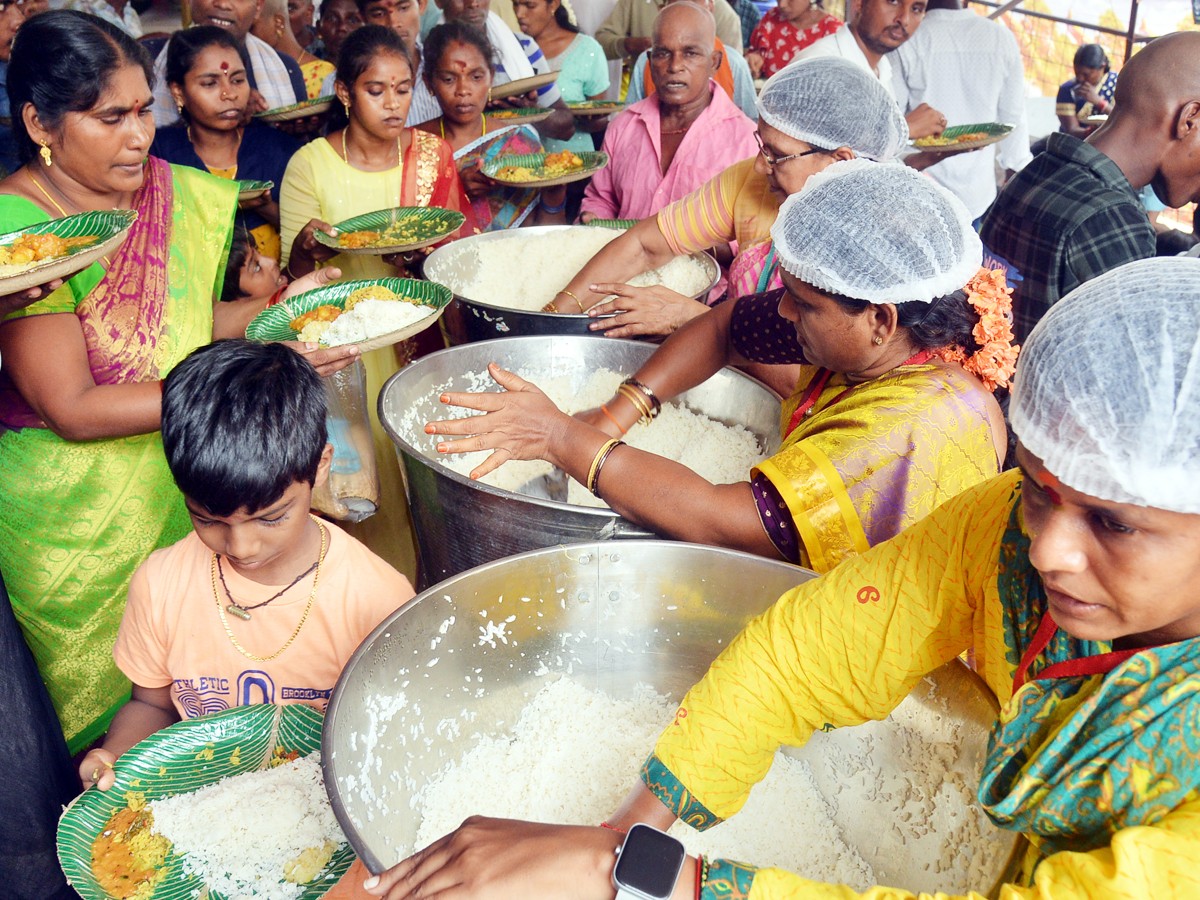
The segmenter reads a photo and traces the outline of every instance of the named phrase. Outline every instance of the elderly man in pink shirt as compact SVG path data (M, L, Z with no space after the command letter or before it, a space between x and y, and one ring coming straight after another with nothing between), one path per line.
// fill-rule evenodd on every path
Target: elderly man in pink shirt
M655 92L621 112L608 127L602 148L612 158L609 165L594 176L581 203L581 219L586 222L594 218L642 219L657 213L662 207L685 196L734 163L756 155L755 125L712 80L721 62L721 52L714 51L715 25L710 12L689 0L666 5L656 19L649 58Z

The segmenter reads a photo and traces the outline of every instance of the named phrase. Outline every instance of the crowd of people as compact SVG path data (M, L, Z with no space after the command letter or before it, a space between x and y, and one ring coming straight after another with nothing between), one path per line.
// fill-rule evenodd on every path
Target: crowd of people
M61 9L1 0L0 234L77 213L130 210L138 214L121 245L72 277L0 297L0 746L17 775L0 788L0 884L17 900L76 897L55 862L57 814L81 789L109 789L121 754L170 723L236 706L302 696L321 707L358 642L413 595L416 568L397 457L373 410L385 380L441 343L435 330L379 351L245 341L248 322L275 302L342 279L421 276L427 250L383 256L342 254L321 239L337 222L386 207L437 207L464 216L446 242L519 226L635 220L570 279L545 312L588 315L597 337L652 339L662 344L602 407L569 417L518 374L491 367L498 390L442 398L474 414L426 424L442 453L491 450L475 478L512 459L547 459L623 515L660 535L785 560L820 573L756 619L691 691L606 828L475 820L381 874L354 867L330 896L426 896L459 884L500 896L612 896L612 859L633 823L712 825L736 813L780 744L802 745L814 730L884 717L926 672L964 655L1001 703L978 796L992 821L1029 839L1008 897L1175 896L1193 866L1200 773L1188 742L1200 609L1188 585L1200 558L1200 260L1154 257L1163 243L1156 212L1200 200L1200 33L1156 38L1116 72L1098 44L1081 47L1056 101L1060 130L1031 147L1020 53L1011 31L952 0L848 0L844 23L809 0L784 0L763 15L747 0L337 0L192 0L188 28L146 35L132 0L65 0ZM728 364L750 371L782 396L779 449L734 484L711 484L678 462L624 445L626 431ZM363 523L335 523L310 511L334 464L323 377L363 367L380 483L378 511ZM715 859L684 866L674 897L851 896L779 870ZM603 149L610 162L585 182L538 189L488 179L483 164L521 154ZM672 257L709 250L723 268L719 286L699 300L628 282ZM986 120L1014 126L1002 142L946 154L913 146L953 125ZM555 78L514 97L494 97L500 85L554 72ZM626 103L615 115L577 115L571 105L616 98ZM497 113L516 109L537 121L507 126ZM268 122L256 114L289 107L298 115ZM273 186L240 200L242 181ZM910 897L882 886L871 897Z

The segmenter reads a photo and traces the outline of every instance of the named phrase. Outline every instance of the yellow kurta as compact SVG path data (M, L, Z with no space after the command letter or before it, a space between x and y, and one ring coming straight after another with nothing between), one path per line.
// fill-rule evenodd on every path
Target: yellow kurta
M360 214L397 206L442 206L468 214L468 228L474 223L448 146L439 137L414 130L410 149L404 155L403 166L379 172L360 171L344 162L327 139L317 139L301 148L290 160L281 188L280 210L283 263L286 267L296 235L314 218L331 225ZM363 523L344 525L345 530L415 582L416 566L411 525L394 447L377 419L377 398L385 380L399 368L395 348L387 347L364 355L367 380L367 394L381 490L379 510ZM325 264L342 269L342 280L396 276L397 270L379 256L339 254Z
M746 801L751 786L764 777L779 745L803 745L816 729L854 725L886 717L926 673L972 648L979 672L1003 705L1010 699L1016 658L1008 643L998 583L1002 540L1019 493L1020 474L1010 471L951 500L906 532L791 592L746 628L683 700L683 714L663 734L646 766L660 777L645 778L656 795L691 822L710 822L734 815ZM1041 859L1028 885L1005 885L1001 898L1147 898L1200 896L1200 801L1193 796L1150 825L1118 830L1108 845L1088 852L1058 852ZM894 900L916 896L906 891L878 886L861 895L845 886L820 884L777 869L745 870L748 893L729 894L759 900L789 897Z

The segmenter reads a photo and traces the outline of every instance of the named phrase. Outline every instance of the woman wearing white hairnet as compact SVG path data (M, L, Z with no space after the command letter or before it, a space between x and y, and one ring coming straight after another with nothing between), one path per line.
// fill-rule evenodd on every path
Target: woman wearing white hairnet
M782 265L785 290L723 304L674 335L601 409L575 419L564 414L533 385L493 365L492 374L507 393L448 394L445 402L487 412L482 416L429 424L429 433L475 436L438 445L439 452L497 451L471 474L479 477L510 458L549 460L602 498L621 515L665 536L781 558L822 571L894 535L961 491L998 473L1006 436L999 408L986 386L955 361L961 359L992 383L1005 383L1017 351L1011 346L1002 276L980 275L981 245L966 211L952 194L906 168L853 159L827 168L784 204L772 233ZM705 380L727 363L803 363L799 386L782 408L780 449L738 484L712 484L678 462L624 445L616 439L640 418L649 428L660 404Z
M760 154L734 165L691 194L642 221L601 250L554 299L548 310L576 314L592 308L594 316L621 310L622 315L597 320L590 327L616 337L667 335L708 308L664 287L634 288L621 283L680 256L732 243L737 254L728 268L730 298L781 287L779 268L770 240L770 231L783 200L801 189L808 177L838 161L860 157L873 160L891 160L905 147L909 133L902 113L876 77L841 58L824 58L789 67L769 79L758 98ZM615 301L600 302L615 294Z
M642 769L641 781L611 825L620 830L640 821L664 828L678 816L703 828L737 813L781 745L801 745L826 722L840 727L885 717L925 675L968 649L1003 707L993 730L977 796L994 822L1029 838L1022 874L998 893L1002 898L1161 898L1195 896L1200 855L1200 600L1195 587L1200 580L1200 260L1163 257L1130 263L1085 284L1055 305L1032 333L1017 370L1011 410L1020 466L953 499L898 537L789 593L745 629L688 695ZM490 897L515 896L553 876L577 898L612 898L612 854L623 838L613 830L539 825L477 819L386 873L370 890L394 899L469 880ZM793 874L715 859L698 866L693 858L675 884L674 898L848 898L861 896L847 886L816 883ZM877 900L913 898L907 891L879 886L862 895Z

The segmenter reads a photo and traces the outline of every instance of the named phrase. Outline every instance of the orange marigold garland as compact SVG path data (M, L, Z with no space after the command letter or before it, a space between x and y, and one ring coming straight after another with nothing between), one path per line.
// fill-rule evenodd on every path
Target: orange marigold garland
M959 363L967 371L979 378L988 390L995 391L997 387L1007 387L1013 374L1020 347L1013 344L1011 290L1007 285L1003 270L980 268L964 289L972 306L979 315L979 320L973 330L973 336L980 349L969 357L961 346L947 348L938 354L944 361Z

